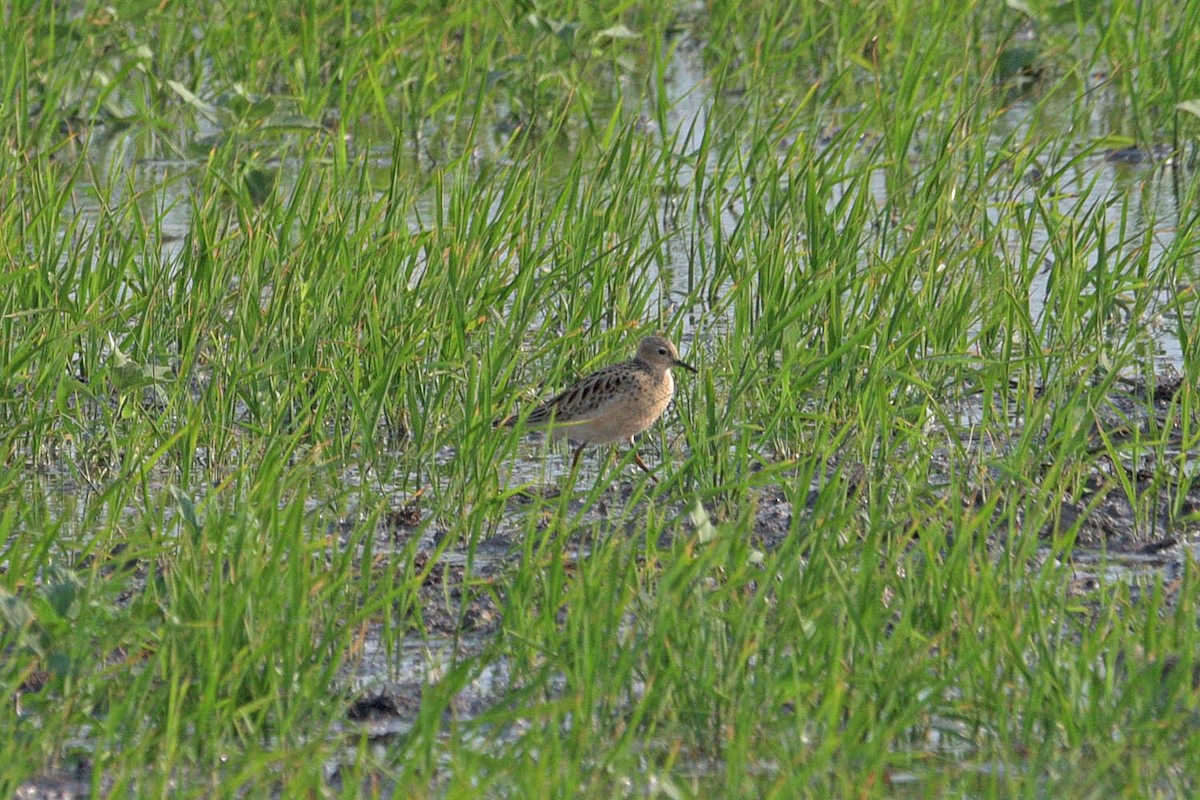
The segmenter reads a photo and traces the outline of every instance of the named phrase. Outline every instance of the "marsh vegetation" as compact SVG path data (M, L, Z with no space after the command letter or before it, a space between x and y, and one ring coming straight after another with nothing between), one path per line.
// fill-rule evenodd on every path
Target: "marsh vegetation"
M28 1L0 8L0 689L0 796L598 797L1192 796L1200 769L1196 568L1199 330L1196 138L1200 131L1200 8L1175 2L839 3L781 0L691 3L57 3ZM589 450L572 478L568 446L491 424L627 353L648 332L665 331L700 373L680 380L672 408L638 443L657 485L622 451Z

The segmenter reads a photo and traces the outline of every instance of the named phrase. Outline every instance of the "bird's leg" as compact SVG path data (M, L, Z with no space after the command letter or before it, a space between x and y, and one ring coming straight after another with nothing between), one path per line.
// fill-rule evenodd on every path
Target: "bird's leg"
M656 484L658 483L657 479L651 469L643 461L637 451L631 448L631 451L636 464L650 476L652 483Z
M580 445L575 452L572 460L570 473L573 477L576 472L581 456L586 445Z

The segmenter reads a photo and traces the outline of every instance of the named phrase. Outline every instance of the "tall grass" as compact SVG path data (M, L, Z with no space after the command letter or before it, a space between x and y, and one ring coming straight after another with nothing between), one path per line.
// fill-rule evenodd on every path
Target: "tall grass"
M1188 101L1198 97L1186 45L1200 28L1192 4L827 4L765 1L690 8L633 4L260 5L195 10L175 5L12 3L2 12L0 134L0 654L0 793L48 781L97 795L594 796L1188 795L1196 775L1194 528L1196 241ZM620 357L648 330L666 330L701 374L681 377L674 407L638 446L658 471L658 484L597 447L572 478L563 446L492 428L493 421ZM1114 551L1164 547L1179 537L1150 579L1122 570ZM381 696L394 704L383 733L359 712Z

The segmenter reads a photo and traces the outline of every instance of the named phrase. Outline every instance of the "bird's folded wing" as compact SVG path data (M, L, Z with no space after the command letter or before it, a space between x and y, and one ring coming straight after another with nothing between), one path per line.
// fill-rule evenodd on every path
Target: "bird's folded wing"
M569 387L533 411L527 419L527 424L534 425L551 423L564 426L589 421L593 414L624 392L633 378L623 364L603 369Z

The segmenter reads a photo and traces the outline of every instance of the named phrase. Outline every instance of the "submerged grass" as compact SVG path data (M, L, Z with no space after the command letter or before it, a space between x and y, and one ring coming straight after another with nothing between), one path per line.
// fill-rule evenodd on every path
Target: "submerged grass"
M1195 527L1197 184L1193 176L1196 10L1192 4L825 4L767 1L705 5L241 5L200 14L177 5L13 3L3 10L0 184L0 620L0 794L49 783L92 795L594 796L1191 795L1197 770L1195 562L1185 553L1147 582L1102 569L1083 579L1073 555L1185 539ZM659 485L598 450L571 484L558 444L529 447L491 421L618 357L650 329L668 331L701 374L681 378L674 410L641 441ZM380 733L364 697L401 723Z

